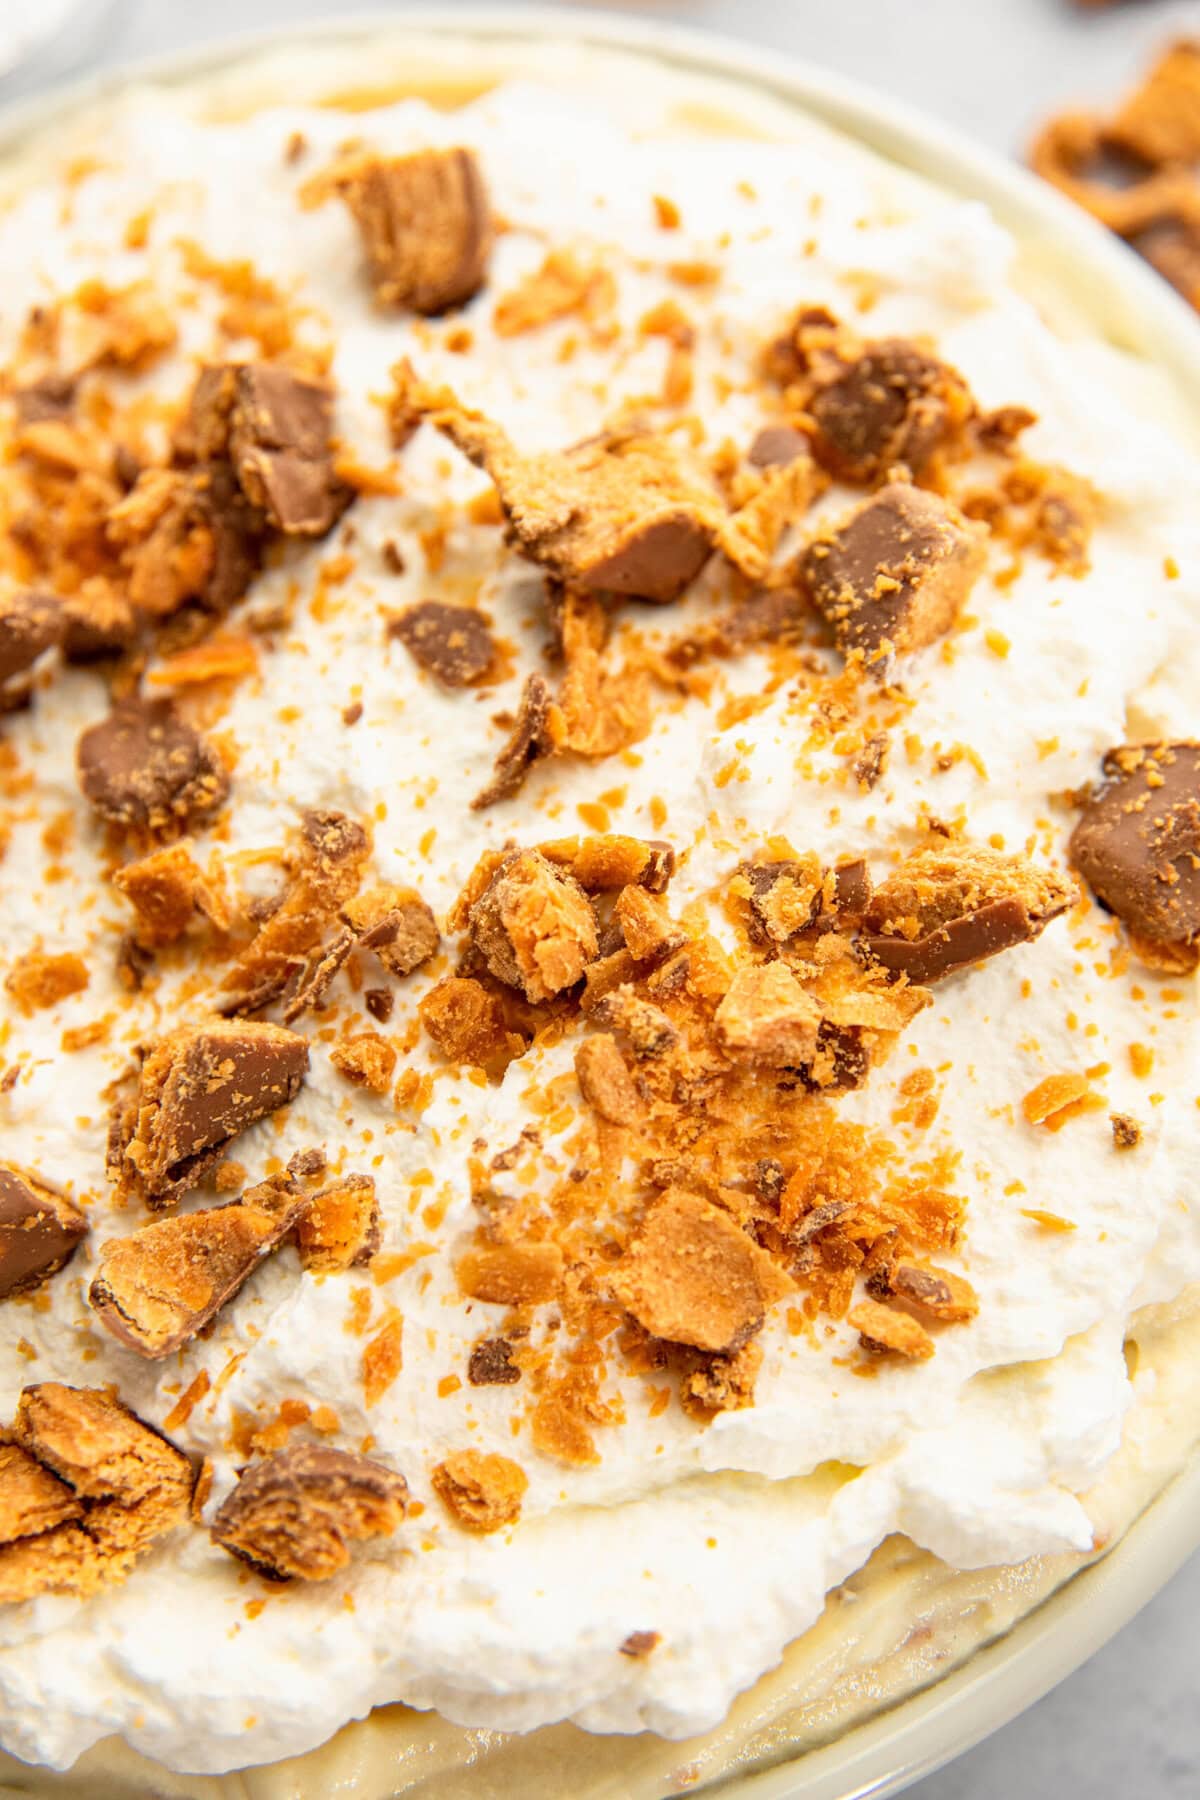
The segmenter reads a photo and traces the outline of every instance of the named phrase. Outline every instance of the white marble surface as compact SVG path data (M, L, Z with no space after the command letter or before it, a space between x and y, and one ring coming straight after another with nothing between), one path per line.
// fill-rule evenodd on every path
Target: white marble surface
M719 30L793 51L903 96L1004 151L1019 151L1035 123L1056 105L1115 94L1162 39L1185 28L1200 32L1200 0L1133 0L1093 14L1064 0L662 0L625 7L629 13ZM962 1759L909 1791L916 1800L1146 1800L1197 1800L1200 1795L1200 1689L1196 1621L1200 1614L1200 1556L1117 1639L1038 1706ZM66 47L70 61L109 65L262 25L304 20L351 9L330 0L93 0L97 18ZM21 85L44 80L51 66L45 61Z

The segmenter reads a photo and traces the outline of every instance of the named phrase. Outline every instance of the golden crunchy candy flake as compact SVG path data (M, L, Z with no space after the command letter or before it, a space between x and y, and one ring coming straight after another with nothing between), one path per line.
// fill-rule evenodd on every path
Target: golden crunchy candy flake
M464 1253L455 1267L460 1290L469 1298L507 1306L540 1305L552 1301L560 1293L564 1271L562 1250L554 1243L496 1244L482 1244Z
M583 1098L601 1118L619 1126L631 1126L639 1120L642 1109L636 1086L614 1038L608 1034L598 1033L583 1040L575 1051L575 1070Z
M26 952L15 960L5 979L5 988L22 1013L29 1017L33 1012L58 1005L61 1001L85 990L89 984L89 970L82 957L74 953L47 953L36 947Z
M500 999L478 980L462 977L449 977L436 984L420 1001L418 1010L425 1029L439 1051L452 1062L478 1067L497 1078L506 1066L526 1049L526 1039L509 1028Z
M393 1534L405 1517L408 1489L402 1476L361 1454L305 1443L281 1449L250 1464L217 1513L211 1532L216 1543L273 1579L322 1580L340 1572L349 1564L351 1543Z
M896 1301L916 1311L923 1320L946 1324L967 1322L979 1313L979 1299L970 1283L963 1277L943 1268L900 1260L883 1266L874 1278L868 1276L868 1290L876 1299Z
M731 1355L761 1329L768 1306L793 1290L793 1284L780 1267L721 1209L697 1195L673 1187L649 1209L640 1231L608 1275L612 1294L651 1336L724 1355Z
M795 1068L812 1062L817 1050L822 1011L784 962L741 968L717 1008L714 1021L720 1042L730 1055L743 1057L749 1062L773 1068Z
M231 918L219 888L206 876L184 844L166 846L114 871L113 883L135 909L139 941L149 946L172 942L183 936L199 914L206 918L219 932L227 929Z
M385 1093L390 1086L398 1058L396 1046L378 1033L368 1030L342 1039L329 1050L330 1060L336 1070L348 1081L378 1094Z
M661 900L641 886L630 885L621 890L615 903L613 917L620 926L628 953L639 963L657 961L681 948L685 941L685 934L675 925Z
M586 262L571 248L552 248L539 266L498 299L493 316L493 328L500 338L514 337L571 316L587 324L596 324L612 312L616 302L616 287L612 277L600 261Z
M0 1440L0 1546L39 1535L58 1525L81 1519L84 1509L83 1502L75 1496L70 1487L18 1445Z
M1084 1099L1091 1092L1088 1076L1076 1073L1047 1076L1025 1095L1022 1101L1022 1112L1026 1122L1032 1125L1044 1124L1056 1115Z
M378 1248L380 1239L380 1215L374 1180L368 1175L350 1173L313 1195L297 1225L296 1240L303 1267L314 1273L332 1273L368 1264Z
M912 1361L926 1360L935 1354L935 1345L926 1328L907 1313L871 1300L862 1300L847 1315L849 1325L860 1334L859 1341L862 1348L872 1355L881 1356L893 1354Z
M453 1453L433 1469L431 1479L435 1491L457 1523L464 1528L482 1534L491 1533L516 1522L520 1515L522 1500L528 1486L528 1479L519 1464L506 1456L469 1449Z

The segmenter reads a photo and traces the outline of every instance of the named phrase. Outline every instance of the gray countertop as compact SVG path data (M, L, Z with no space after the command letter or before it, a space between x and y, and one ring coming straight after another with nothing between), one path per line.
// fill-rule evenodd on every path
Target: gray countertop
M794 52L905 97L1006 153L1021 149L1036 122L1058 105L1115 95L1163 39L1184 29L1200 32L1200 3L1136 0L1092 13L1060 0L662 0L623 8L629 13L717 30ZM1200 1596L1200 1558L1196 1558L1111 1645L1031 1711L949 1768L911 1789L914 1800L1074 1800L1196 1800L1200 1793L1200 1664L1196 1652ZM260 25L301 21L351 9L329 0L120 0L101 33L76 41L94 67L205 41Z

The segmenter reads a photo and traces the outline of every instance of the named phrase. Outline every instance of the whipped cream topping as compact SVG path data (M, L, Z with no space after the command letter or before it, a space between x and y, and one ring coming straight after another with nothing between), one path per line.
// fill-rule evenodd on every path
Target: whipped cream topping
M201 1370L213 1386L172 1436L215 1468L210 1513L235 1480L239 1419L270 1420L288 1396L337 1412L337 1437L401 1470L424 1509L393 1541L366 1547L344 1579L269 1595L199 1531L175 1534L117 1587L85 1603L51 1596L0 1614L1 1738L17 1755L62 1766L112 1731L173 1767L215 1772L302 1751L374 1705L400 1698L469 1725L523 1729L567 1717L590 1729L685 1735L708 1727L819 1613L825 1594L896 1530L962 1568L1091 1547L1094 1527L1078 1497L1115 1453L1130 1392L1122 1348L1130 1313L1200 1277L1200 1220L1186 1186L1200 1135L1200 1058L1186 983L1113 970L1119 930L1092 906L1025 946L944 984L885 1066L837 1105L922 1158L951 1151L969 1207L960 1265L982 1299L978 1318L941 1336L930 1363L880 1365L862 1380L846 1325L795 1335L781 1306L768 1317L755 1405L699 1426L614 1364L625 1422L599 1435L600 1463L564 1469L513 1431L513 1391L461 1385L470 1346L503 1310L461 1300L452 1265L475 1225L466 1165L478 1139L493 1153L517 1141L538 1095L572 1068L569 1043L529 1053L492 1089L441 1072L419 1117L345 1085L315 1028L310 1079L288 1112L243 1134L233 1152L252 1174L312 1143L377 1181L388 1280L305 1274L282 1250L218 1317L213 1331L161 1365L144 1364L99 1331L83 1300L99 1243L133 1223L113 1209L103 1170L107 1089L140 1042L212 992L176 974L133 1002L111 973L128 914L103 877L102 844L74 776L75 739L108 705L97 676L61 671L5 733L36 782L5 855L5 960L32 948L80 951L92 970L88 991L8 1025L3 1058L21 1073L0 1099L6 1154L86 1203L93 1236L46 1294L0 1308L0 1419L30 1379L113 1384L142 1417L161 1424ZM553 448L592 434L627 398L660 389L667 347L635 327L658 301L680 297L698 326L694 406L710 444L748 441L762 420L748 377L761 344L801 300L848 316L869 303L864 330L929 337L986 406L1023 402L1039 414L1027 448L1091 481L1104 499L1083 579L994 547L949 658L935 645L903 669L911 706L883 779L861 793L832 755L807 751L786 689L731 725L698 698L660 713L635 758L537 769L516 799L472 813L502 736L492 716L520 687L444 694L385 636L386 613L428 596L482 595L519 668L536 666L541 578L463 510L482 478L428 431L404 450L401 494L359 498L346 522L354 537L296 546L254 584L252 606L293 600L293 617L218 722L237 749L233 800L218 840L226 859L285 844L300 807L329 806L372 821L379 879L413 884L442 913L484 848L578 831L580 805L603 805L615 830L668 837L686 857L671 889L673 910L713 888L744 852L775 831L825 858L865 853L878 864L916 842L920 807L1061 863L1073 815L1061 796L1091 780L1130 714L1188 734L1200 579L1200 478L1175 441L1105 391L1094 347L1060 343L1010 281L1011 243L978 206L910 192L850 148L677 140L533 83L510 83L449 117L412 100L358 120L308 107L204 126L151 93L127 104L91 170L28 189L0 218L7 293L4 357L26 310L97 275L114 286L146 276L177 303L180 347L140 381L150 393L183 393L193 357L211 352L215 298L188 272L181 239L224 261L247 259L303 305L313 342L333 342L338 434L364 465L386 465L388 369L403 355L505 425L523 449ZM355 132L384 152L463 142L478 151L504 231L462 352L448 323L420 324L373 308L352 221L338 204L302 209L298 189ZM507 341L491 330L492 300L539 264L551 245L599 256L617 283L616 344L591 341L571 319ZM457 1530L432 1494L429 1470L466 1446L518 1457L530 1481L519 1526L485 1539ZM1082 1069L1146 1130L1136 1154L1116 1155L1105 1111L1086 1114L1056 1134L1023 1123L1020 1098L1047 1074ZM350 1291L369 1295L367 1334L401 1314L405 1366L383 1396L366 1405ZM932 1069L939 1113L923 1132L894 1118L906 1074ZM763 693L766 666L752 655L724 669L722 697ZM113 1012L110 1041L65 1054L62 1032ZM714 565L668 622L674 630L721 587ZM403 1031L429 977L400 988L392 1030ZM146 249L126 248L126 224L149 206L155 223ZM717 280L682 291L673 264L714 267ZM635 1630L662 1634L651 1657L618 1654ZM664 233L652 196L670 196L682 224ZM1132 1073L1130 1043L1154 1050L1150 1079ZM419 1040L404 1056L418 1071L433 1066ZM297 165L283 151L297 131L309 148ZM834 489L812 519L846 504Z

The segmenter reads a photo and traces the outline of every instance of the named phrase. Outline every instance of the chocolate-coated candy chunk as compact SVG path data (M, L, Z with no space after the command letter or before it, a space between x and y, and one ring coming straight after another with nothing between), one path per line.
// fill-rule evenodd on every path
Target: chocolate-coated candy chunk
M186 828L206 818L224 802L229 790L229 776L217 753L199 733L181 717L170 700L134 697L118 702L104 721L82 733L77 749L77 763L82 791L104 821L125 829L157 834Z
M833 532L817 539L801 553L799 572L815 605L832 627L837 646L845 653L861 649L870 665L882 666L891 654L912 652L936 640L951 628L986 558L977 532L950 503L898 480L863 502Z
M807 436L794 427L786 424L763 426L752 441L747 454L747 459L753 467L764 469L782 467L799 458L810 454L810 444Z
M64 624L60 602L55 596L32 589L19 589L8 593L0 593L0 690L15 677L26 673L42 653L60 640Z
M273 525L288 535L322 536L333 527L353 495L337 478L332 467L331 436L333 393L329 383L303 378L284 369L264 364L248 364L237 368L231 417L230 456L246 498L262 508Z
M468 302L484 282L493 234L490 206L482 173L474 153L466 148L429 149L388 159L371 155L356 161L334 179L359 226L377 299L383 304L434 316Z
M401 1475L357 1453L310 1444L300 1444L279 1451L250 1464L218 1512L211 1532L216 1542L273 1579L321 1580L336 1573L349 1563L349 1542L391 1534L404 1519L408 1486Z
M311 1202L286 1175L261 1183L232 1204L158 1221L102 1246L99 1272L90 1286L89 1303L106 1329L121 1343L146 1358L161 1359L190 1340L238 1290L269 1253L296 1227Z
M0 1299L37 1287L67 1264L88 1230L85 1216L64 1197L51 1193L37 1182L0 1167Z
M868 345L851 364L818 388L809 405L817 428L811 448L818 461L834 475L851 482L871 482L896 464L904 463L914 475L922 472L937 449L971 413L971 398L957 373L903 339L887 339Z
M1200 743L1181 741L1126 745L1109 751L1103 762L1104 783L1094 792L1072 834L1070 849L1073 862L1103 905L1120 918L1136 939L1189 952L1200 938Z
M401 640L419 666L448 688L459 688L478 680L490 670L496 657L496 645L485 619L473 608L428 599L409 608L390 623L390 634Z
M14 1443L0 1441L0 1546L33 1537L81 1517L84 1509L69 1487L25 1450Z
M1039 936L1048 924L1067 910L1075 896L1072 885L1054 872L1038 868L1022 856L1004 854L980 847L960 845L915 853L875 891L864 915L862 941L876 961L893 973L906 975L911 983L923 986Z
M131 1129L122 1147L120 1172L135 1181L151 1205L167 1204L197 1181L231 1137L294 1098L308 1069L308 1041L285 1028L255 1020L213 1020L206 1024L180 1027L158 1040L144 1060L130 1120Z

